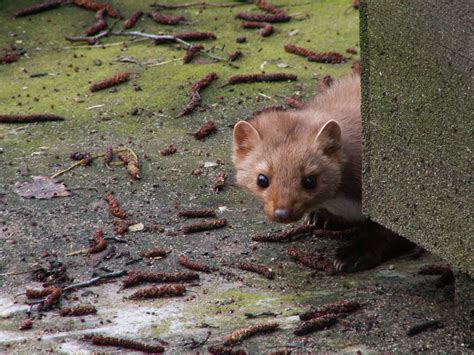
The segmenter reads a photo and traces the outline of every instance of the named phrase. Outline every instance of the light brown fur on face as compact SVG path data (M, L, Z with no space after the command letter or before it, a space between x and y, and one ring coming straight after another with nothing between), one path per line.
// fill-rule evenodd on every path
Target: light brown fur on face
M361 211L361 138L360 115L360 77L355 75L336 82L326 91L318 96L305 108L295 111L284 111L264 112L249 122L241 121L234 126L234 149L233 160L236 168L238 184L257 196L263 203L264 209L268 217L279 222L289 223L300 219L304 214L324 210L350 222L364 220ZM312 189L303 189L302 182L305 176L316 175L316 187ZM269 178L269 186L265 188L257 186L257 178L260 173ZM276 210L288 212L283 215Z

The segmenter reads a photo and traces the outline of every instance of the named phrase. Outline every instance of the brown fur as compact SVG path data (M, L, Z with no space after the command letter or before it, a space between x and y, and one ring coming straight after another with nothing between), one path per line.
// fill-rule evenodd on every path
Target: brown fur
M364 220L361 209L361 141L360 106L360 75L354 75L336 82L326 91L317 96L307 107L296 111L276 111L264 112L249 122L241 121L234 127L234 151L233 160L236 168L238 184L256 195L263 203L266 214L272 219L285 223L298 220L306 213L327 211L345 221L356 222ZM301 184L302 179L309 175L316 175L318 185L312 190L305 190ZM256 184L259 173L269 177L270 185L263 189ZM290 212L287 218L276 218L273 213L277 209L286 209Z

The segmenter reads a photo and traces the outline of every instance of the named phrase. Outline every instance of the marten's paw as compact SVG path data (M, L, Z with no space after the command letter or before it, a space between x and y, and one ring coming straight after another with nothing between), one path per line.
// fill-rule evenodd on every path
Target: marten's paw
M355 245L350 245L352 246L338 248L336 251L336 257L334 261L334 266L337 271L342 272L355 272L370 269L377 266L382 263L383 259L381 254L379 252L372 250L364 250L361 246Z

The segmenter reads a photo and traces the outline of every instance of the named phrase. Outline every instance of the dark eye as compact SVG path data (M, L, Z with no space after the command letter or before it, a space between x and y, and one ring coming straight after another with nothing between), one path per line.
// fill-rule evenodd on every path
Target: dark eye
M303 178L302 183L303 188L308 190L313 189L316 187L316 178L314 175L310 175Z
M257 184L259 187L266 188L269 186L269 181L268 177L262 174L259 174L257 180Z

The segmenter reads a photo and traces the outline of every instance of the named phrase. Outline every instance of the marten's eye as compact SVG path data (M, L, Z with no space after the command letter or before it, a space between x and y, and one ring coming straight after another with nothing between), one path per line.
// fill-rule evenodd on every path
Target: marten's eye
M305 177L302 179L302 185L304 189L310 190L315 188L316 186L316 178L314 175L310 175Z
M268 177L262 174L259 174L257 180L257 184L259 187L266 188L269 186L269 181Z

